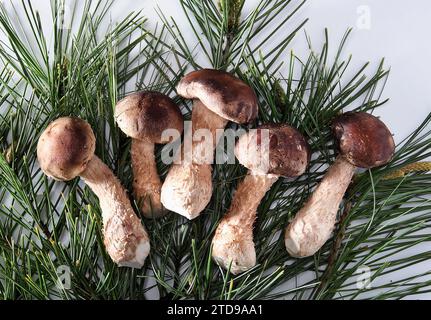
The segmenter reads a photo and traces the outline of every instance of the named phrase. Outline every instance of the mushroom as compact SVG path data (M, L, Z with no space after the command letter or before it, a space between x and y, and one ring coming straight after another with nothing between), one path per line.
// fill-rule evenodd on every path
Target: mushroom
M204 209L210 201L212 194L212 158L208 162L208 155L202 155L202 150L214 150L218 142L216 133L217 129L224 129L229 120L241 124L252 121L257 117L258 105L257 97L251 88L239 79L226 72L208 69L192 72L184 77L177 87L178 94L188 99L194 99L192 114L192 137L199 130L206 129L211 133L212 139L197 141L192 140L192 155L190 161L183 161L172 166L162 187L161 200L165 207L190 219L196 218Z
M183 130L183 118L179 107L166 95L156 92L139 92L130 95L117 103L115 110L115 115L116 121L121 130L128 136L132 138L131 152L131 156L134 179L133 185L135 197L140 203L140 207L143 214L147 218L163 216L166 212L161 204L160 197L162 183L158 174L157 169L154 152L155 148L155 144L160 144L167 141L162 141L162 134L164 130L171 129L176 130L180 136Z
M285 245L290 255L294 257L306 257L315 254L325 243L329 239L335 225L337 213L344 195L357 168L371 168L384 165L392 159L395 149L394 141L391 133L384 123L372 115L362 112L349 112L337 117L333 123L333 129L334 135L339 145L340 153L335 162L328 170L324 177L304 206L297 214L286 230L285 237Z
M69 181L80 175L99 198L104 227L103 231L105 247L112 260L120 266L138 268L142 267L150 249L149 239L145 229L133 210L125 190L109 168L95 155L95 136L89 124L83 120L76 118L64 117L52 122L42 134L37 144L37 156L41 168L46 175L60 181Z
M213 246L212 256L219 265L226 269L230 268L230 273L237 274L245 271L256 265L256 256L253 238L253 225L257 215L257 209L262 199L274 183L281 177L296 177L302 175L308 166L311 152L305 137L295 129L287 125L272 124L262 126L241 137L238 141L234 152L240 163L250 170L244 180L240 183L234 196L227 214L223 218L217 228L212 242ZM263 138L266 133L266 139Z

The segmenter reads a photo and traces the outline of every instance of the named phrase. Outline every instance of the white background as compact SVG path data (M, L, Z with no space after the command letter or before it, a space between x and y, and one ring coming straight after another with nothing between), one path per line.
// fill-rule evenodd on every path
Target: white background
M386 66L392 69L383 98L390 97L390 101L376 112L391 129L398 143L418 126L431 110L431 39L429 35L431 28L431 0L416 0L412 1L394 0L309 0L291 22L293 28L304 19L311 18L305 28L317 50L323 42L324 28L329 27L330 37L333 51L348 27L354 28L352 34L345 48L344 55L353 54L352 72L368 60L372 63L369 73L374 70L382 57L386 58ZM177 0L117 0L110 16L113 22L135 10L141 10L149 18L148 25L154 25L159 20L154 8L158 5L166 16L173 16L182 30L189 28ZM306 55L306 42L303 32L300 32L289 48L299 55ZM48 1L33 1L33 6L40 11L42 18L50 12ZM369 9L370 28L363 28L361 17ZM258 0L246 0L246 10L255 6ZM431 263L415 266L423 271L429 270ZM192 33L188 32L190 45L195 44ZM401 274L393 278L408 276L409 269ZM426 297L431 298L431 294Z
M329 29L331 43L335 49L347 28L352 27L353 31L345 48L345 56L353 54L352 72L368 60L371 64L370 72L375 69L381 58L385 58L386 66L392 68L383 97L391 98L388 104L376 112L394 133L396 141L399 142L417 127L431 110L431 40L430 36L431 26L431 0L415 0L411 1L397 0L309 0L291 22L295 26L305 18L310 18L305 28L317 50L322 45L325 26ZM159 6L166 16L173 16L182 30L187 30L188 25L176 0L152 0L136 1L122 0L116 2L113 19L131 10L138 10L143 9L144 15L148 16L150 24L159 20L154 8ZM300 32L292 43L291 49L297 54L306 53L306 43L304 33ZM367 7L369 9L371 25L369 29L362 28L362 14ZM246 0L246 10L255 6L259 0ZM296 4L300 1L291 1ZM190 37L192 44L194 38Z

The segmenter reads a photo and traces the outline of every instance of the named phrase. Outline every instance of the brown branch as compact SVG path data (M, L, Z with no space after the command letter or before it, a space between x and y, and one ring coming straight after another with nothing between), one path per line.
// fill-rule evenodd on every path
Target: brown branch
M328 259L328 263L325 271L321 278L320 284L316 292L321 292L326 288L329 278L333 271L335 264L337 260L342 243L344 239L346 228L347 227L344 223L349 215L352 207L352 202L348 201L345 205L343 212L338 223L339 227Z

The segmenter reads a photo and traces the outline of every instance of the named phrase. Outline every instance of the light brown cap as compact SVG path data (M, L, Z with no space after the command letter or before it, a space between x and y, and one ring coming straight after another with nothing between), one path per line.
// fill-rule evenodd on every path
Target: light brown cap
M168 129L172 129L183 132L183 117L179 108L168 96L157 92L148 91L146 92L140 92L129 95L117 103L115 110L115 118L118 125L123 132L128 136L135 139L144 140L154 143L164 143L167 141L162 141L162 132Z
M392 134L383 122L373 115L363 112L348 112L337 117L333 122L333 130L335 137L338 142L341 154L352 164L357 167L364 168L371 168L383 165L389 162L393 157L395 150L395 145Z
M85 121L78 118L64 117L56 120L49 125L42 134L38 142L37 149L37 155L40 166L45 174L57 180L64 181L71 180L80 175L86 168L89 161L93 158L95 150L95 136L89 124Z
M305 171L309 163L311 155L310 147L305 138L299 131L288 125L284 124L270 124L264 125L240 137L236 145L235 152L236 156L240 163L255 173L260 174L270 174L287 177L294 177L302 175Z
M178 94L188 99L198 99L209 109L223 118L238 123L247 123L254 120L257 116L258 110L258 101L255 93L246 83L226 72L210 69L204 69L197 71L191 72L180 81L177 87Z

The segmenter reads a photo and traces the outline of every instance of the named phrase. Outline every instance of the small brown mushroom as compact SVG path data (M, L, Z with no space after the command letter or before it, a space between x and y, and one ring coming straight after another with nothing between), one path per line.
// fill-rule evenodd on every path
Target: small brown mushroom
M339 144L340 154L332 166L328 170L324 177L302 209L297 214L286 230L285 237L285 245L290 255L294 257L307 257L316 253L330 237L336 222L337 213L344 195L357 168L371 168L384 165L392 159L395 149L394 141L391 133L384 123L372 115L362 112L357 113L349 112L335 118L333 125L333 130L335 137Z
M213 247L212 256L219 265L226 269L230 268L231 273L236 274L246 271L256 265L256 256L253 238L253 225L256 218L258 206L267 192L280 176L287 177L296 177L303 174L310 160L310 151L308 143L301 133L287 125L277 125L273 124L261 126L258 130L254 130L240 138L235 149L235 153L240 163L249 169L249 173L239 185L233 199L228 213L224 216L216 230L212 243ZM266 130L267 139L262 138Z
M183 161L172 166L162 187L161 200L165 207L190 219L196 218L206 207L212 197L212 166L208 163L206 155L202 155L202 150L208 150L208 144L212 150L217 146L216 129L224 129L228 121L239 123L247 123L257 118L258 104L256 95L248 85L226 72L208 69L191 72L181 80L177 88L178 94L188 99L194 99L192 115L192 137L199 129L207 129L212 135L212 141L192 141L192 161Z
M165 130L170 129L176 130L180 135L183 130L183 118L180 110L176 104L166 95L156 92L138 92L130 95L117 103L115 110L115 115L116 121L121 130L128 136L132 138L131 152L131 156L134 179L133 187L135 196L141 204L141 210L145 217L149 218L153 217L157 218L163 216L166 212L161 204L160 197L162 183L158 174L154 153L155 145L168 142L162 140L162 134Z
M38 142L37 151L38 160L41 168L46 175L60 181L69 181L80 175L99 198L102 212L104 241L106 249L112 260L120 266L138 268L142 267L150 249L149 239L145 229L133 210L125 190L109 168L95 155L95 136L89 124L82 119L66 117L58 119L50 124L41 136Z

